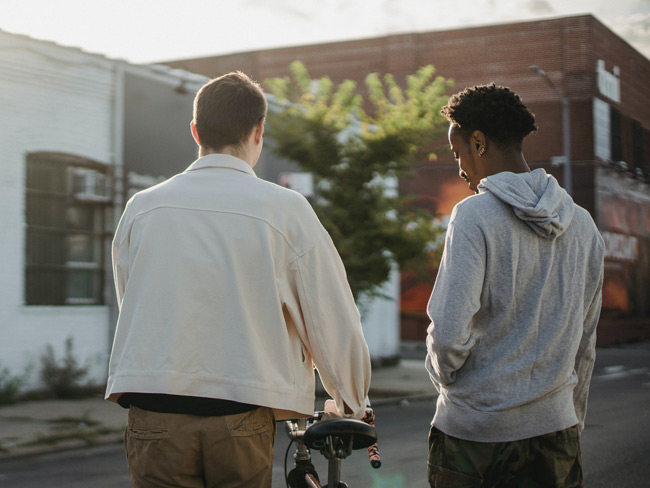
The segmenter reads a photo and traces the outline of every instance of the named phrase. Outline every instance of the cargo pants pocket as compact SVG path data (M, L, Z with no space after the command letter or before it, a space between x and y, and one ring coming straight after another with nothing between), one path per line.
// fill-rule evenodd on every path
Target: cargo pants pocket
M429 456L427 466L427 477L429 484L432 488L479 488L483 485L481 477L461 472L456 469L453 457L453 453L448 452L446 444L447 436L436 428L432 426L429 436Z
M271 410L266 408L259 408L240 414L227 416L226 419L230 433L233 437L244 437L264 434L275 427L275 421Z

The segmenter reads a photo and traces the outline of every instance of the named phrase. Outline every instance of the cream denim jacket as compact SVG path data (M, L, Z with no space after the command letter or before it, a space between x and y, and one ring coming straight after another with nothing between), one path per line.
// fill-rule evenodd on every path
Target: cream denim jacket
M163 393L225 399L273 408L278 419L314 412L315 366L325 387L341 412L346 408L356 419L362 417L370 381L370 360L359 317L339 254L306 199L296 192L257 178L251 167L238 158L222 154L212 154L198 159L184 172L152 188L139 192L128 202L113 239L112 257L118 304L120 310L110 362L106 398L113 402L124 392Z

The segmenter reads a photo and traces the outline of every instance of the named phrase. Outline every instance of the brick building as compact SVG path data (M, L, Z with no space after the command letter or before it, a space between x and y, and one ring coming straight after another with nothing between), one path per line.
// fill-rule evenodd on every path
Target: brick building
M425 64L434 64L438 75L455 80L455 91L477 84L493 82L511 87L536 115L539 130L525 140L524 153L531 168L544 167L563 183L563 125L561 100L544 79L528 67L536 65L543 69L561 96L567 99L570 112L570 163L574 200L591 212L605 238L608 248L599 343L604 344L650 337L650 89L650 61L592 16L580 16L443 31L393 35L379 38L273 49L194 59L171 61L167 65L208 76L216 76L238 68L258 80L288 75L290 62L302 60L313 78L329 76L335 83L350 78L360 84L368 73L392 73L399 82ZM400 182L400 192L420 194L422 203L433 212L449 214L453 205L469 194L465 183L458 178L456 165L451 155L442 151L437 161L418 164L415 178ZM401 308L402 318L401 334L403 340L422 340L428 323L424 311L431 286L415 282L403 275Z

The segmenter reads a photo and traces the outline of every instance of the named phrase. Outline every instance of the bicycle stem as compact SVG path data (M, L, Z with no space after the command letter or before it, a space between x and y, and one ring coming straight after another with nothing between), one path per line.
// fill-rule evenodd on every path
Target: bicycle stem
M302 461L304 460L309 461L311 458L310 450L306 447L302 438L302 435L306 429L307 420L305 418L297 419L297 431L302 434L296 438L296 450L293 457L297 461Z

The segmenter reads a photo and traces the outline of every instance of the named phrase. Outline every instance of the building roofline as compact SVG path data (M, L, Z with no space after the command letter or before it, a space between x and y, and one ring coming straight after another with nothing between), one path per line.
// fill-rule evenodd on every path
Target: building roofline
M89 52L79 47L63 45L53 41L36 38L25 34L11 32L4 29L0 28L0 36L6 36L20 41L32 43L39 47L50 48L60 50L65 53L75 53L92 58L100 65L104 63L116 66L122 66L126 71L135 72L140 71L155 77L169 77L178 82L198 83L202 84L209 80L209 77L178 68L173 68L162 64L154 63L133 63L120 58L112 58L100 53ZM39 54L49 57L47 53L39 52ZM59 58L54 58L59 61L64 61Z
M574 15L542 17L534 19L513 22L511 21L487 24L471 25L471 26L429 30L400 32L378 36L361 37L302 44L296 44L241 51L234 51L215 55L201 56L189 58L183 58L161 61L161 63L172 63L190 61L203 60L258 53L317 47L323 47L355 42L373 41L385 39L404 37L425 35L434 33L439 34L450 32L456 32L472 30L539 23L546 22L556 22L579 18L591 18L595 20L611 31L611 29L598 20L593 14L587 13Z

